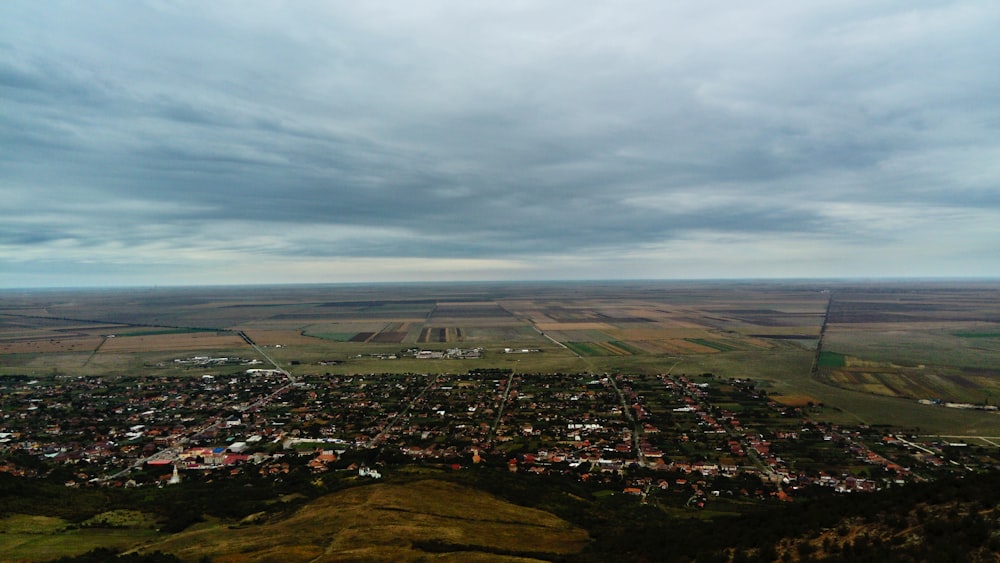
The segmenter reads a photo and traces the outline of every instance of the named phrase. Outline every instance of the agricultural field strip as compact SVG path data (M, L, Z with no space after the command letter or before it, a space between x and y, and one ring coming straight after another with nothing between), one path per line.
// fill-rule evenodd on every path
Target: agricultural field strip
M182 329L194 331L209 331L230 332L226 329L222 328L196 327L190 327L174 325L146 323L140 323L106 320L108 319L88 319L68 317L33 315L21 315L6 313L4 315L20 318L29 319L34 319L48 321L67 321L112 327L132 327L161 329ZM59 327L66 329L72 329L72 327Z

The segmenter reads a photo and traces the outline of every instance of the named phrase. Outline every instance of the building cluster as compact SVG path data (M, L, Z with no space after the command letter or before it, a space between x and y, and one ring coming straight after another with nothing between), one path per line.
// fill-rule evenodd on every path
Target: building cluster
M665 491L689 496L695 505L709 496L740 494L787 499L810 487L828 487L840 492L869 491L942 473L997 464L997 456L954 444L924 443L864 426L845 428L812 420L820 406L792 407L773 400L752 381L711 376L556 373L514 373L509 370L474 370L465 374L373 374L346 376L310 376L293 380L283 371L218 365L215 372L191 376L3 378L0 382L0 471L30 475L26 458L73 468L73 483L119 484L133 482L134 472L163 465L160 480L179 479L187 472L226 471L234 474L248 467L265 476L287 473L289 459L307 458L307 468L314 472L360 467L349 460L351 452L377 451L380 462L441 464L457 468L488 463L515 472L563 475L575 479L606 484L645 498Z

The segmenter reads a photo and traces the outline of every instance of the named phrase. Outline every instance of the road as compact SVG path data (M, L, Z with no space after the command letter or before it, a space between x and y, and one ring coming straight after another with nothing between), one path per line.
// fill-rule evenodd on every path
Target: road
M389 430L395 427L398 421L409 412L418 401L422 399L425 394L434 386L440 377L440 375L436 375L428 385L416 396L411 400L403 410L395 415L383 428L380 432L366 443L366 448L371 448L379 442Z
M607 379L617 394L623 409L623 415L632 425L632 445L636 453L639 465L646 466L646 460L641 447L641 434L642 430L639 423L634 414L630 405L628 405L625 395L618 387L612 375L605 375Z
M188 435L179 439L172 445L157 451L149 456L136 460L131 466L109 476L102 478L99 482L106 482L123 477L135 469L140 468L147 462L166 459L173 460L183 451L185 445L191 441L221 427L226 422L224 417L216 417L207 424L195 430ZM293 375L282 367L265 352L243 331L239 331L238 335L259 354L287 378L288 382L270 393L244 408L243 412L252 412L264 406L290 388L296 381Z
M507 384L501 401L498 408L498 412L495 420L489 432L488 441L492 442L495 435L496 430L500 424L503 413L509 397L515 375L513 372L509 375Z
M532 328L542 336L560 347L571 351L567 346L555 339L546 334L546 333L537 327L532 324ZM574 352L573 352L577 357L582 357Z

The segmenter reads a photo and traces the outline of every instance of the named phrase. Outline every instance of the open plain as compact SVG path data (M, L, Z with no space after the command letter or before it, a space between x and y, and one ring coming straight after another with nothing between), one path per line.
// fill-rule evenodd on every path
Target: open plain
M806 397L827 407L823 415L833 421L892 424L936 434L1000 435L1000 416L986 408L1000 402L1000 286L994 283L899 282L899 283L800 282L496 283L182 288L60 291L5 291L0 302L0 375L51 376L201 374L199 369L181 359L208 355L257 357L240 333L247 335L283 367L301 376L376 373L440 373L488 368L508 368L520 372L713 373L722 377L746 377L761 381L776 397ZM455 350L480 350L475 354L455 354ZM978 407L948 409L944 404Z
M690 553L768 558L767 551L696 524L715 520L750 531L791 504L826 507L830 498L874 494L919 513L896 489L987 472L1000 467L1000 415L997 406L1000 347L1000 284L963 282L856 283L804 282L711 282L545 283L255 287L2 292L0 308L0 559L46 560L89 553L90 560L109 560L117 554L167 561L302 560L608 560L628 544L637 558L664 555L668 535ZM855 543L850 505L842 503L844 517L815 526L846 530L819 543L813 532L793 541L785 530L771 539L773 550L793 560L810 549L830 555ZM891 520L884 538L913 537L913 523ZM692 534L707 534L704 544L686 542Z
M56 375L129 375L201 372L175 360L191 356L255 356L239 335L242 330L283 367L301 375L464 371L473 368L508 368L521 372L663 373L671 370L761 380L776 396L807 397L830 408L826 414L834 420L898 425L947 434L1000 435L1000 418L992 411L938 407L947 403L987 407L1000 401L1000 287L989 283L703 282L593 283L571 283L303 286L55 291L5 291L0 302L0 374L38 377ZM480 354L459 359L417 354L420 350L445 352L456 349L482 349Z

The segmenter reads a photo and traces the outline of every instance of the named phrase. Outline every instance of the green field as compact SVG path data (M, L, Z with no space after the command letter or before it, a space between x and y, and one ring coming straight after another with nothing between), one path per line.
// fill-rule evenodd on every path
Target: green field
M996 338L1000 339L1000 332L959 332L957 333L953 333L954 336L961 338Z
M163 536L155 530L155 523L146 516L134 511L120 511L132 513L127 518L120 515L99 515L77 526L61 518L16 514L0 519L0 561L38 561L78 555L99 547L118 549L128 549ZM103 516L112 520L108 522Z
M826 351L822 351L819 356L817 363L818 367L827 367L838 368L846 366L846 357L842 354Z
M589 342L565 342L564 344L575 353L582 356L605 356L614 355L610 351L602 347L595 343Z

